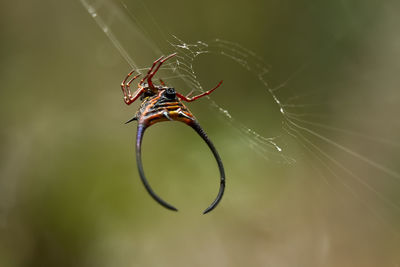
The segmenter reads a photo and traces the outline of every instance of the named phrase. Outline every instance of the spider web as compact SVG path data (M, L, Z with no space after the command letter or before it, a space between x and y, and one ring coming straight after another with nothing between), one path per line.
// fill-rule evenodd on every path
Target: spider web
M176 63L176 69L185 74L172 78L181 78L197 91L204 92L205 90L197 78L196 73L193 67L197 57L206 54L217 55L225 57L239 65L259 80L261 88L265 88L281 112L283 119L285 115L284 107L277 97L274 93L274 89L270 88L265 78L269 71L264 62L253 52L235 43L219 39L215 39L207 43L198 40L195 44L190 44L186 43L173 35L175 42L169 42L172 46L180 55ZM287 144L285 143L284 136L280 135L271 137L262 135L239 121L226 109L222 107L215 101L209 98L210 105L220 112L220 113L232 127L239 131L242 135L243 141L247 143L252 149L267 160L271 160L282 163L290 164L295 162L295 159L286 153Z
M270 88L265 77L269 72L267 64L254 52L241 46L240 44L220 39L215 39L207 42L203 41L198 41L192 44L185 42L174 35L164 36L170 48L166 47L169 53L178 52L177 56L162 66L161 70L170 75L159 76L168 83L176 85L180 80L186 84L187 92L191 91L201 93L206 91L199 79L194 67L198 58L204 55L222 56L239 65L247 72L259 81L260 89L265 90L276 104L276 108L282 115L281 123L283 127L285 115L285 107L274 93L280 88ZM81 2L115 46L128 64L139 73L147 71L149 66L139 67L131 57L136 51L128 51L123 44L129 42L126 28L135 38L135 43L138 43L137 36L144 42L143 46L155 53L162 54L162 50L149 40L147 31L139 25L137 21L124 2L100 1L90 1L82 0ZM240 139L256 152L267 160L280 163L291 164L295 162L295 158L286 152L287 146L285 139L287 133L283 131L277 135L260 133L243 123L215 101L208 97L209 105L218 111L228 124L240 133ZM122 28L126 34L119 34ZM144 53L141 45L140 52Z
M136 2L142 12L135 12L135 8L123 1L89 0L81 0L82 3L130 66L140 72L147 71L148 62L136 63L135 54L146 54L146 60L177 51L177 56L162 67L162 79L178 88L188 88L198 92L203 92L212 87L204 86L198 70L199 62L208 56L214 59L221 58L241 69L246 77L252 77L256 82L255 90L260 95L271 100L275 105L277 126L275 130L270 132L256 129L242 118L238 118L234 111L212 96L207 98L209 107L215 109L226 124L237 133L238 137L256 153L271 163L280 163L295 165L301 160L302 164L309 164L313 173L324 181L338 196L342 196L344 191L365 208L397 238L399 233L398 220L400 213L400 201L398 194L400 187L400 176L398 165L400 143L395 140L400 128L396 118L398 103L392 104L385 113L386 100L392 96L396 102L398 94L393 87L386 88L368 79L369 90L359 86L355 90L336 89L341 86L334 80L325 81L319 88L313 87L297 91L294 81L307 83L302 80L302 74L309 72L321 73L320 62L309 62L297 68L282 82L276 82L277 86L271 86L268 81L271 76L271 69L258 54L234 42L218 39L189 42L176 35L166 33L168 29L163 29L147 9L143 2ZM345 33L336 37L325 47L318 52L325 56L337 43L347 37ZM128 46L134 42L141 48L140 52ZM374 91L379 87L382 91L378 100ZM365 105L355 105L354 100L364 101ZM383 122L382 117L388 118Z
M196 77L196 73L193 69L193 63L197 57L206 54L221 55L230 59L244 68L260 80L260 90L265 90L272 98L277 105L281 114L282 134L273 137L263 136L234 118L229 112L210 99L210 105L217 110L224 116L231 126L238 130L252 149L267 160L271 160L275 162L292 164L296 162L296 158L286 154L287 143L294 140L315 158L318 168L322 168L329 173L320 176L332 187L332 180L338 182L360 202L365 204L365 201L354 188L350 181L356 182L361 187L373 194L388 206L400 213L400 206L363 177L345 163L330 150L334 150L345 155L340 157L352 157L352 162L357 161L361 164L380 173L380 177L384 177L394 180L396 185L400 180L400 173L392 169L330 138L328 134L323 134L319 130L327 130L354 136L371 141L383 144L389 144L395 147L400 146L396 142L380 138L372 137L362 133L344 129L323 123L314 118L317 117L326 119L327 115L319 113L308 113L312 107L318 106L322 103L305 103L303 98L313 93L308 93L304 96L296 95L281 102L277 93L288 84L289 79L275 88L271 88L266 80L266 75L270 73L264 62L253 52L235 43L219 39L214 40L207 43L200 41L194 44L188 44L174 36L176 42L171 44L180 55L173 69L185 74L168 78L183 78L190 86L201 92L205 91ZM364 206L384 222L385 220L378 212L369 205ZM392 229L398 235L398 229Z

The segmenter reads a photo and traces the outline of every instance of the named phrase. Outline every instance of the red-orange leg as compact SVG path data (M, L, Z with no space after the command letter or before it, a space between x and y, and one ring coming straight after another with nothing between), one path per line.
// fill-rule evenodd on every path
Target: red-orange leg
M129 105L130 104L133 102L140 96L143 91L143 89L141 88L137 89L134 94L134 97L132 97L132 96L129 85L132 84L130 83L141 75L139 74L135 76L127 83L126 82L130 76L134 73L134 70L132 70L125 78L122 82L121 84L121 88L123 92L124 96L124 99L125 103Z
M125 84L128 78L133 74L135 70L133 70L129 73L128 74L122 82L121 84L121 88L123 92L124 96L124 98L127 98L128 94L128 92L126 90Z
M154 89L154 84L153 86L152 80L153 76L157 73L162 64L169 59L175 56L177 54L175 53L172 54L164 58L160 58L159 60L156 60L160 62L159 63L155 69L148 75L147 79L149 87ZM154 63L153 62L153 66L152 69L154 67Z
M194 89L190 91L185 97L188 98L194 93Z
M135 91L134 95L129 97L126 99L124 99L126 104L129 105L138 99L145 90L145 88L144 87L140 87L139 89Z
M191 92L186 96L181 95L183 94L177 93L175 94L182 100L187 102L191 102L196 100L206 95L208 95L210 94L221 85L223 81L220 81L217 86L212 89L201 94L193 97L192 98L188 97L193 93Z
M142 84L147 78L154 68L156 64L164 58L162 55L161 57L154 61L152 65L149 69L146 75L143 77L139 83L139 85L143 85Z

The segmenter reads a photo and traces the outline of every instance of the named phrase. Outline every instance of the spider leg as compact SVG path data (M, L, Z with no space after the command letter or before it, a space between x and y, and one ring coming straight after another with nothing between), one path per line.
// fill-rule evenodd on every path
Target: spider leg
M124 98L127 98L128 94L126 90L125 84L128 78L133 74L135 70L132 70L125 78L121 83L121 88L123 92L124 96Z
M145 92L145 88L143 87L141 87L137 89L133 95L127 97L129 98L125 99L124 99L126 104L129 105L131 104L138 99L141 95L141 94Z
M153 76L157 73L162 64L169 59L175 56L177 54L175 53L172 54L166 57L161 59L160 61L159 59L159 64L155 68L147 77L147 82L148 80L149 87L154 88L154 86L152 82L152 80Z
M143 85L142 84L147 78L154 68L158 62L160 62L164 57L165 56L161 56L161 57L154 61L152 65L149 69L147 73L141 80L139 83L139 85Z
M210 94L221 85L223 81L220 81L217 86L212 89L194 97L190 98L188 97L190 96L192 92L187 95L188 96L183 96L182 94L178 93L175 94L181 99L187 102L191 102L196 100L206 95L208 95Z
M141 75L142 74L139 74L135 76L127 83L126 83L129 77L133 74L135 70L132 70L125 78L122 82L121 84L121 88L123 92L124 96L124 102L128 105L129 105L137 99L143 92L142 88L140 88L134 93L134 97L132 97L129 85L130 87L131 82Z
M130 84L137 78L142 74L139 74L135 76L130 80L128 81L130 82L126 83L126 87L129 88Z
M185 97L188 98L193 94L194 90L194 89L190 91Z
M165 82L160 78L159 80L162 86L166 86Z
M130 103L129 104L135 101L143 92L144 91L142 87L139 87L135 92L133 97L130 88L131 83L142 74L137 74L139 75L134 76L129 82L125 84L125 88L127 89L128 93L128 98Z
M130 84L137 78L142 74L139 74L135 76L127 83L126 82L125 88L128 89L128 96L131 96L132 95L130 89Z

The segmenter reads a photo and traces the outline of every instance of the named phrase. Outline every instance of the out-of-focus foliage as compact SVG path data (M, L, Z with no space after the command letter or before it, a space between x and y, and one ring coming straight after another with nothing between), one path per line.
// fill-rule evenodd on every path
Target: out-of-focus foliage
M297 164L285 165L265 160L243 142L229 125L209 107L207 99L189 105L220 152L227 172L227 191L219 207L206 217L200 214L217 193L218 171L210 152L192 130L178 123L167 123L153 126L146 134L143 149L146 172L155 190L181 210L175 214L160 207L146 193L139 179L134 158L135 124L122 124L133 116L138 104L127 107L123 104L119 84L130 68L78 1L22 1L3 1L0 5L0 123L0 266L303 266L396 266L400 262L398 197L400 186L395 179L380 178L384 170L370 172L340 154L334 154L321 143L316 146L334 159L356 168L356 176L369 183L378 194L366 194L363 185L353 180L344 180L350 191L332 184L320 167L325 163L307 153L311 145L294 147ZM356 124L342 124L343 129L356 128L367 135L382 135L391 140L398 140L399 84L398 74L400 69L399 4L391 1L210 1L185 2L179 1L149 1L145 3L125 0L126 5L150 12L161 27L189 42L219 38L231 40L253 50L271 66L270 83L276 86L306 65L307 69L299 74L281 93L287 98L311 91L321 93L315 112L331 112L327 126L351 116L357 117ZM269 115L261 90L255 96L246 86L255 77L232 77L238 66L231 63L217 68L208 56L209 65L199 68L200 80L210 87L222 78L226 83L211 97L225 107L242 122L267 136L272 124L279 128L279 119ZM372 157L373 162L383 164L399 172L397 142L375 145L355 137L347 139L328 128L325 133L342 145L354 145L351 151ZM130 55L145 67L155 59L145 54ZM334 165L326 166L340 179L344 169ZM336 110L330 104L338 99L344 102L345 109ZM155 44L164 37L150 31L150 36ZM388 147L396 152L390 153L383 147Z

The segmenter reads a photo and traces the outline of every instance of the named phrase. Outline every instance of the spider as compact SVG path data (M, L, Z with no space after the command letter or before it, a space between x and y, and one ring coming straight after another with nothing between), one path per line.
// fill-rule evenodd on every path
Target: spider
M139 97L142 102L139 109L133 118L126 122L127 123L134 121L138 122L136 142L136 159L140 178L146 189L153 199L166 208L177 212L177 209L159 197L152 189L145 176L141 156L141 146L145 130L150 126L158 122L167 121L181 121L194 129L207 144L214 156L217 162L220 174L220 186L218 194L216 198L212 203L202 214L208 213L216 207L222 198L225 187L225 174L223 165L219 155L215 147L190 111L181 101L191 102L210 94L222 84L222 80L212 89L194 97L190 97L192 92L185 96L175 91L174 88L169 87L160 79L161 85L154 85L152 79L164 62L176 55L175 53L165 57L163 56L153 62L146 75L142 78L138 84L138 89L132 94L130 88L131 83L141 75L139 74L128 80L134 72L134 70L129 73L122 82L121 85L124 97L124 102L129 105L136 101Z

